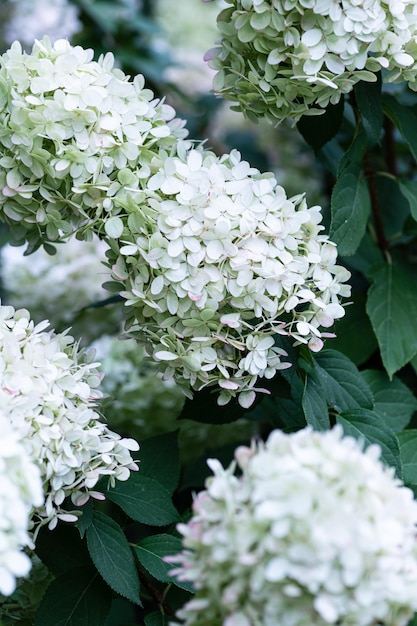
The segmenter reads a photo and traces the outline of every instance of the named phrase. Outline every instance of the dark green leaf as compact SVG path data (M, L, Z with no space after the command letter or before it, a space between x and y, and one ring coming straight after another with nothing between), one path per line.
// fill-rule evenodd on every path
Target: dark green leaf
M354 254L358 248L366 229L368 219L371 207L368 186L365 179L361 175L359 170L356 168L346 170L339 176L333 189L331 200L331 209L332 217L330 231L330 239L338 245L338 251L341 256L349 256Z
M370 134L374 142L380 144L381 140L383 117L381 94L381 85L382 83L380 75L378 75L378 80L372 83L361 81L355 85L355 94L358 107L363 119L364 119L366 128L369 129Z
M302 402L303 409L307 424L316 430L326 430L330 428L330 423L325 393L321 383L317 380L315 376L307 375L306 377Z
M373 397L371 391L354 364L343 354L334 350L324 350L315 356L315 370L317 377L321 384L326 396L328 404L339 412L359 408L373 409Z
M83 538L87 529L91 525L93 518L93 513L94 507L92 498L90 498L84 506L80 507L81 514L76 524L82 538Z
M415 221L417 221L417 181L411 180L404 180L399 182L399 187L401 191L404 196L408 201L410 209L411 214Z
M395 468L398 477L402 479L402 467L400 453L399 443L395 434L376 413L362 408L360 409L345 411L336 417L337 423L341 424L345 435L349 435L359 440L363 440L366 447L372 444L378 444L381 448L381 460L386 464Z
M412 359L417 352L417 325L415 321L417 317L417 284L414 276L401 266L387 263L382 263L372 269L369 273L373 283L368 293L367 311L380 347L382 361L390 378L397 371Z
M343 117L344 105L344 101L342 97L338 104L328 106L323 114L318 116L303 116L297 124L297 128L303 137L316 153L329 141L335 136L340 128Z
M108 516L100 512L94 512L93 521L86 531L87 543L90 555L98 571L109 586L120 595L141 606L139 592L140 585L133 555L128 542L120 526Z
M108 588L93 567L79 567L68 570L56 578L49 586L35 615L34 626L103 626L109 613L111 601L111 595Z
M45 526L41 528L36 541L36 553L42 561L53 574L57 576L66 571L82 565L91 566L91 560L85 542L81 538L76 526L71 524L58 524L57 528L52 532Z
M417 135L415 131L417 124L417 115L414 109L403 105L395 98L391 95L385 93L383 96L383 109L386 114L396 126L401 134L404 140L408 145L412 153L415 160L417 161Z
M345 151L338 164L337 173L338 177L347 171L360 170L363 163L363 159L367 149L368 145L366 133L362 125L360 123L356 128L354 137L348 149Z
M168 620L166 616L160 611L155 611L155 612L148 614L144 619L145 626L167 626L168 622Z
M153 577L162 582L167 583L172 583L188 591L194 591L191 584L178 581L168 573L176 566L168 563L163 560L166 556L180 553L182 550L182 543L180 538L165 534L160 534L147 537L141 541L134 549L139 562Z
M171 494L162 484L155 480L141 475L141 471L132 473L128 481L122 482L118 481L114 488L111 488L106 491L106 496L121 507L126 514L136 521L149 525L160 526L164 526L178 521L178 513L171 501Z
M331 348L341 352L357 365L364 363L373 353L377 349L378 344L369 319L366 313L366 302L365 297L359 294L354 294L352 303L345 307L345 316L336 322L335 327L336 337L331 339L327 343Z
M137 455L140 460L140 471L141 475L155 480L162 484L172 494L178 484L180 468L178 442L178 432L170 432L165 434L150 438L141 442L141 448Z
M397 434L400 447L401 458L403 466L404 482L408 484L417 484L417 429L410 429Z
M360 372L372 391L375 401L374 406L374 410L394 432L402 431L409 423L413 414L417 409L417 399L410 390L399 378L395 377L390 381L384 372L379 370L367 370Z

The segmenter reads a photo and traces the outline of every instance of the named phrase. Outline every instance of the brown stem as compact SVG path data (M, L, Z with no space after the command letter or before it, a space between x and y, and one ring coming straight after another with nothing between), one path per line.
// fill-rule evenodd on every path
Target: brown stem
M138 568L139 578L141 582L159 606L161 606L165 614L171 617L175 617L175 613L164 601L164 594L159 591L151 582L140 568Z
M381 210L376 183L376 176L375 171L373 168L369 152L367 149L363 158L365 176L367 180L371 203L371 207L378 246L384 254L388 249L389 245L385 235L384 227L381 214Z
M398 174L394 135L394 130L395 128L393 123L386 115L384 118L384 124L385 136L384 140L385 148L385 160L388 171L397 178Z

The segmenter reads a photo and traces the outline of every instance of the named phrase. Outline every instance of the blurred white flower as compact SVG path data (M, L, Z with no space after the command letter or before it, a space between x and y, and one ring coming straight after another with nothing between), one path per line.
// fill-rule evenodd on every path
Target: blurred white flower
M366 0L360 3L355 0L345 0L341 3L333 0L227 0L228 7L218 15L218 26L222 37L220 45L206 53L206 58L218 72L214 80L214 90L226 98L238 103L240 110L250 118L264 117L275 124L288 117L297 121L303 114L319 114L329 103L336 104L343 94L350 92L358 81L377 81L377 72L384 69L386 81L407 80L412 89L417 89L416 71L417 65L417 1L396 1Z
M184 395L172 379L165 381L157 370L157 364L146 358L144 349L134 340L116 336L103 335L92 343L91 347L95 352L95 357L101 364L100 370L105 374L100 388L108 399L104 398L103 410L110 425L120 429L126 430L136 437L142 439L178 428L179 424L176 419L180 412L184 401Z
M131 318L136 325L129 331L146 344L148 352L159 363L167 378L171 376L186 389L198 390L206 386L220 386L219 403L224 404L237 395L242 406L249 406L254 400L257 380L261 377L271 378L277 370L290 366L284 359L286 353L274 344L273 336L279 334L292 337L298 342L318 347L317 338L324 336L319 329L320 324L326 327L345 314L339 298L349 294L349 287L343 284L350 276L346 270L336 265L337 247L322 233L320 207L307 207L303 194L289 200L271 173L262 174L243 160L237 151L219 157L208 151L179 142L176 156L166 158L162 167L148 181L148 205L139 207L128 219L119 243L120 251L113 245L109 256L114 280L131 311Z
M394 470L381 464L379 446L370 446L364 451L357 441L349 437L343 438L341 427L327 432L315 432L308 428L290 435L274 430L266 442L236 450L236 463L243 475L234 476L235 464L225 470L215 458L207 462L215 475L206 482L206 489L195 497L192 520L177 527L183 537L184 552L166 559L180 565L172 574L182 581L191 581L196 590L196 596L179 611L178 616L186 626L208 623L239 626L258 624L265 626L304 626L334 624L341 626L371 626L378 623L388 626L405 626L417 608L417 544L416 539L417 505L410 490L394 477Z
M114 68L114 56L109 53L93 62L93 52L59 39L52 45L48 38L35 42L31 54L24 54L18 41L0 58L0 122L2 129L0 140L0 210L2 219L13 224L12 234L19 243L29 239L32 249L46 240L55 240L69 235L84 225L84 232L102 228L101 218L110 213L114 219L106 223L107 232L115 237L121 224L113 214L128 208L133 201L141 202L140 182L150 176L153 162L157 168L166 154L180 137L184 137L183 122L174 118L175 112L171 107L156 99L151 91L144 88L144 78L140 74L132 81L120 70Z
M107 476L112 484L115 479L126 480L131 470L137 470L137 465L132 460L129 450L138 450L138 444L130 439L123 439L117 434L109 430L95 410L96 401L103 395L97 388L101 378L95 363L90 362L87 354L79 351L72 338L65 333L60 334L44 331L49 322L43 322L35 326L26 309L15 311L11 306L0 306L0 409L18 433L29 457L40 468L45 498L44 503L36 509L35 524L49 522L49 527L53 529L59 519L74 521L76 517L61 506L66 498L70 496L74 504L79 505L88 500L90 495L101 497L93 489L101 476Z
M22 552L22 548L31 544L28 530L32 508L43 505L43 492L40 472L34 461L29 458L26 450L20 441L19 433L12 429L6 411L0 409L0 520L0 593L7 596L12 594L16 585L16 578L25 576L29 573L31 562L28 556Z
M109 298L109 294L101 285L110 278L110 273L102 263L105 259L106 243L93 236L91 241L80 241L73 237L63 244L56 246L56 254L50 255L42 247L30 255L25 256L23 247L7 245L1 249L0 264L3 287L6 293L4 301L16 308L26 308L30 310L32 319L37 322L47 318L55 330L65 330L73 321L83 308ZM108 315L108 308L100 307L93 317L83 318L83 337L96 333L98 326L102 326L103 316L117 328L116 317L120 317L115 310ZM88 328L93 323L95 328Z
M3 25L5 42L10 45L16 40L20 41L24 46L32 46L35 39L40 39L47 35L52 42L62 38L69 39L81 29L82 25L79 19L77 7L66 0L8 0L12 10L11 18Z

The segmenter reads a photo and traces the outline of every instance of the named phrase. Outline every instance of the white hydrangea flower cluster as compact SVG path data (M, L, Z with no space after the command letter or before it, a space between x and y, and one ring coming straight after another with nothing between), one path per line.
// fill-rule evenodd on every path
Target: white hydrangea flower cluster
M22 548L31 544L28 530L32 508L43 505L43 494L42 483L39 469L28 457L27 453L19 439L18 431L13 430L5 412L1 409L0 414L0 517L1 521L0 530L0 594L8 596L12 594L16 586L16 578L28 575L31 565L31 559L22 552Z
M93 490L101 476L108 476L110 481L128 479L131 470L137 470L139 466L131 459L130 450L138 450L138 444L130 439L124 439L108 429L94 409L96 402L103 394L97 389L101 376L96 367L97 363L89 362L88 355L79 351L72 338L65 333L60 334L44 331L49 324L45 321L35 326L26 309L16 311L10 306L0 306L0 407L19 436L30 458L40 467L45 498L43 505L36 509L35 523L48 523L52 529L60 518L65 521L76 521L76 517L62 508L63 501L70 496L73 503L79 506L91 496L102 497Z
M208 151L179 142L176 156L166 157L163 167L148 180L149 200L130 215L120 242L114 242L109 258L117 288L133 310L132 317L137 325L139 338L143 340L155 360L160 362L167 378L173 376L185 388L198 390L207 386L220 386L219 404L224 404L237 395L242 406L250 406L254 400L257 380L261 377L270 378L279 370L290 365L282 360L286 353L274 343L274 335L279 334L291 337L317 351L322 347L320 326L328 328L345 313L339 299L349 294L349 287L343 284L349 277L349 272L336 264L336 247L322 232L320 207L308 208L302 194L289 200L271 173L262 174L243 160L237 151L219 157Z
M152 163L163 149L169 150L184 133L182 120L174 119L175 111L169 106L154 98L153 93L144 87L144 77L138 74L132 82L121 70L114 68L114 58L111 52L93 62L93 50L70 46L67 40L57 40L53 46L46 36L42 41L36 41L30 54L25 54L17 41L0 58L0 122L2 129L0 140L0 211L2 218L14 224L12 235L19 241L29 240L33 248L45 240L55 240L70 233L84 222L86 230L93 231L96 220L102 226L101 218L113 211L120 211L131 195L137 193L141 181L150 176Z
M12 44L16 39L26 46L32 46L34 40L48 35L52 42L62 38L70 38L83 28L78 15L78 8L66 0L9 0L12 12L10 19L4 25L4 39L8 45Z
M214 90L226 98L237 102L240 110L252 119L262 116L275 124L290 116L296 121L304 114L319 114L329 103L336 104L343 94L350 92L358 81L375 81L377 71L389 72L384 80L407 80L412 89L417 90L416 70L417 66L417 0L366 0L359 2L352 0L225 0L229 6L218 15L218 25L222 38L220 45L207 53L206 58L218 72L214 80Z
M266 442L236 450L237 465L243 473L239 478L234 475L234 465L225 470L216 459L207 462L214 473L194 502L192 519L178 527L183 537L183 552L169 560L181 566L172 572L181 581L192 581L197 595L177 613L187 626L202 624L221 624L225 626L277 626L324 626L331 623L340 626L405 626L417 608L417 544L416 539L417 505L410 490L394 477L394 470L381 464L379 446L370 446L364 452L360 443L349 437L343 438L342 430L337 427L329 432L315 432L308 428L289 435L275 430Z
M25 257L23 248L7 244L0 251L0 270L5 293L4 302L16 308L26 308L30 310L31 318L37 323L47 318L55 330L65 330L70 324L74 329L74 320L77 330L81 321L80 333L84 339L98 336L100 330L110 332L118 329L122 317L121 313L122 307L101 307L81 312L83 308L109 298L109 294L101 285L110 278L110 271L102 265L108 245L93 234L91 241L80 241L73 237L61 245L56 245L56 254L50 256L43 247Z

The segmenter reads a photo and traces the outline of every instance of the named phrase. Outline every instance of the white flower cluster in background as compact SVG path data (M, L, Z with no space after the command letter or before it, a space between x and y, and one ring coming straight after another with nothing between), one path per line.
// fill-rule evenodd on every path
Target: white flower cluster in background
M11 10L11 15L3 27L3 36L7 44L11 44L16 40L20 41L24 46L32 46L34 40L48 35L52 42L58 39L65 38L69 39L81 29L82 25L78 17L78 8L66 0L8 0Z
M109 424L117 429L129 431L136 438L142 439L178 428L180 424L176 419L181 411L185 399L182 390L171 380L163 380L161 375L157 370L157 364L146 358L144 348L137 343L135 339L128 339L117 336L103 335L90 345L95 352L95 358L100 362L104 377L101 384L101 389L105 395L103 411Z
M20 441L19 433L12 429L6 412L1 409L0 414L0 557L0 594L8 596L12 594L16 585L16 578L26 576L29 572L31 565L31 559L22 552L22 548L31 544L28 530L32 508L41 506L44 500L40 472L34 462L29 458L25 449Z
M6 245L1 249L0 266L3 287L6 293L4 300L15 308L26 308L30 310L31 318L37 322L47 318L54 329L65 330L83 307L106 300L110 294L102 287L102 283L110 278L110 274L102 262L105 258L105 252L108 247L105 242L93 236L91 241L80 241L73 237L66 242L56 246L56 254L50 255L42 248L25 257L23 247ZM103 314L103 308L99 308L98 313L94 318L94 326L98 324ZM90 329L84 327L84 331L88 334Z
M323 346L321 327L328 328L345 313L339 299L349 294L349 287L344 284L350 273L336 264L336 247L322 232L320 207L308 208L302 194L289 200L271 173L261 174L240 158L237 151L218 157L210 152L179 142L177 156L166 158L163 166L148 182L148 205L139 207L131 214L120 240L113 242L109 260L112 265L112 274L137 326L139 339L147 343L147 350L166 373L186 388L197 390L207 386L220 386L219 403L224 404L237 395L242 406L250 406L254 400L258 377L272 378L276 371L291 365L285 362L286 353L275 345L274 334L289 336L317 351Z
M26 309L16 311L10 306L0 306L0 411L4 412L25 447L27 454L41 470L45 500L35 511L34 523L49 523L50 528L54 527L59 519L74 521L78 518L61 507L68 496L78 506L87 501L90 496L101 497L93 490L101 476L108 476L110 482L128 479L131 470L137 470L138 466L131 458L130 451L140 448L134 440L121 438L103 423L95 409L96 402L103 395L97 388L101 378L95 363L88 361L88 354L79 351L72 338L65 333L57 334L45 330L49 322L43 322L35 326Z
M336 104L343 94L350 92L358 81L377 81L376 73L382 69L386 74L384 80L408 80L411 88L417 90L416 70L417 66L417 2L400 0L366 0L360 3L354 0L319 0L225 0L229 6L218 15L218 25L222 38L219 47L212 49L206 56L212 67L218 71L214 81L214 90L226 98L237 102L240 110L252 119L261 116L276 124L288 117L298 120L304 114L316 114L330 103Z
M47 38L35 42L31 54L24 53L17 41L0 58L0 122L2 129L0 140L0 210L2 218L12 223L20 222L20 230L15 223L12 233L17 241L29 240L33 249L44 240L54 240L71 233L83 223L88 231L94 230L96 220L112 211L116 202L119 211L138 190L141 180L149 177L153 160L159 164L158 156L163 149L169 150L184 133L182 120L174 119L175 111L154 97L152 92L144 88L144 77L138 74L132 82L121 70L114 68L114 58L111 52L93 62L93 50L71 46L67 40L57 40L53 46ZM113 221L112 234L116 228Z
M184 551L168 560L181 565L171 573L182 581L191 581L197 594L177 613L186 626L213 623L225 626L277 626L324 626L328 624L367 626L382 624L386 626L405 626L417 608L417 544L416 539L417 505L410 490L393 476L394 470L381 464L379 446L370 446L364 451L357 441L349 437L343 438L341 429L337 427L331 431L315 432L308 428L289 435L274 430L266 442L236 450L237 465L242 472L240 478L234 475L234 465L225 470L216 459L208 460L214 476L207 481L206 490L198 494L193 505L193 515L189 523L178 525L183 538Z

